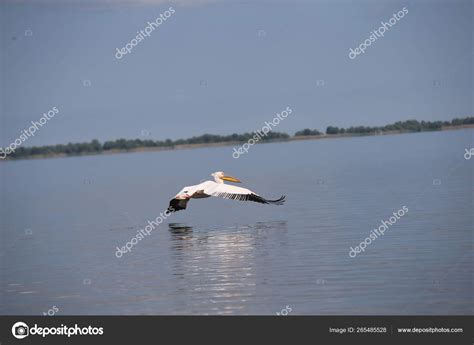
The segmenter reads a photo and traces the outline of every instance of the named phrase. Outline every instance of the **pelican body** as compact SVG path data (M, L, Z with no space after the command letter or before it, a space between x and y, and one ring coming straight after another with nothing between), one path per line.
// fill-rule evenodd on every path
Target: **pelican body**
M185 209L189 200L194 199L207 198L212 196L227 199L246 201L251 201L264 204L282 205L285 200L285 196L281 196L279 199L273 200L268 200L255 193L248 189L223 183L226 181L237 183L242 183L239 179L224 174L224 172L218 171L210 175L214 177L214 181L206 181L197 185L184 187L169 203L168 211L173 212Z

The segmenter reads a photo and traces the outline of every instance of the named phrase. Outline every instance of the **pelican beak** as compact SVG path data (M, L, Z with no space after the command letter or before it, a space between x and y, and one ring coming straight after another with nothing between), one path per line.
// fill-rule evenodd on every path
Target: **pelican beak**
M221 179L226 181L238 183L240 183L242 182L238 179L231 176L224 175Z

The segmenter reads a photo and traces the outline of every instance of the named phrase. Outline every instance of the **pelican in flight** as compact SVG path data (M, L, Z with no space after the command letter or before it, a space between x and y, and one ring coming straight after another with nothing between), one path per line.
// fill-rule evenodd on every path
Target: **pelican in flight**
M237 183L242 183L239 179L224 174L224 172L218 171L210 175L214 177L214 181L206 181L197 185L184 187L169 203L168 211L173 212L185 209L190 198L197 199L211 197L220 197L226 199L230 199L244 201L251 201L264 204L282 205L285 200L285 196L281 196L279 199L273 200L268 200L255 193L248 189L223 183L226 181Z

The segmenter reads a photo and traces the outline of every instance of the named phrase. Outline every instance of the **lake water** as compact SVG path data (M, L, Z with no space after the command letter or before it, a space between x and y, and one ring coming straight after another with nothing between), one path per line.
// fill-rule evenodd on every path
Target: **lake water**
M237 160L232 158L232 147L1 162L1 293L0 314L41 314L56 306L58 315L83 314L260 314L273 315L286 309L291 314L467 314L473 313L473 160L464 159L464 149L474 147L473 130L278 143L256 145ZM189 201L187 210L175 213L120 258L116 257L116 247L124 246L137 232L167 208L169 200L183 187L211 178L208 174L220 170L241 179L244 186L270 199L287 195L285 206L266 205L213 198ZM357 246L377 227L405 205L409 211L354 258L349 257L349 248Z

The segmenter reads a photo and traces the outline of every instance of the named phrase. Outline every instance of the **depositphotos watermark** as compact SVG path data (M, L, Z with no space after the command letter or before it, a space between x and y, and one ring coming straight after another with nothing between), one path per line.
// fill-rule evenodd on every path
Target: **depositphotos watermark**
M404 7L399 11L395 14L394 12L392 19L391 17L388 22L381 22L382 26L375 30L371 32L369 38L359 45L359 47L354 49L350 48L349 59L355 59L360 53L364 54L368 46L369 46L379 38L384 36L384 33L387 31L408 13L408 8Z
M116 246L117 250L115 254L116 258L121 258L124 253L129 253L136 244L140 241L146 236L150 235L153 230L161 224L164 220L168 218L171 213L170 210L173 211L174 209L171 205L166 211L160 212L160 216L159 216L153 221L148 221L148 225L143 229L138 230L136 235L121 248L117 247Z
M33 124L27 129L23 130L21 135L16 139L7 147L4 149L0 147L0 159L5 159L7 155L12 153L30 137L33 136L36 131L54 117L59 111L57 107L54 107L46 113L43 113L43 115L38 122L30 122Z
M255 135L239 148L234 148L234 151L232 155L234 159L238 159L242 154L247 153L250 147L257 143L260 139L268 134L272 130L272 126L275 127L282 121L290 114L292 113L292 109L288 107L285 108L287 109L277 114L270 123L266 121L264 126L259 130L255 132L254 131Z
M173 7L169 7L169 9L160 14L154 21L148 23L148 24L144 29L139 31L135 37L128 43L120 49L116 48L117 51L115 55L116 59L121 59L125 54L131 53L132 49L147 37L151 36L151 33L175 13L175 9Z
M280 311L281 312L276 312L276 315L281 316L285 316L292 312L292 308L288 305L287 306Z
M43 338L49 335L61 335L65 336L70 337L74 335L104 335L103 327L94 327L90 326L86 327L79 327L76 323L73 327L69 327L63 324L58 327L40 327L36 324L30 328L26 323L22 322L17 322L12 326L11 330L14 337L18 339L22 339L28 336L32 335L39 335L43 337Z
M402 217L408 212L408 207L404 206L399 210L397 212L393 212L393 216L390 217L388 221L381 220L381 224L378 228L373 230L367 238L354 248L350 247L349 256L352 258L356 257L359 252L365 252L365 248L378 238L378 236L383 236L385 231L389 229L389 225L393 225Z
M48 309L48 311L47 312L43 312L43 315L46 316L54 316L58 311L59 313L59 308L54 305L52 308Z
M474 148L470 148L470 149L469 151L466 147L465 150L464 156L465 160L470 160L473 155L474 157Z

